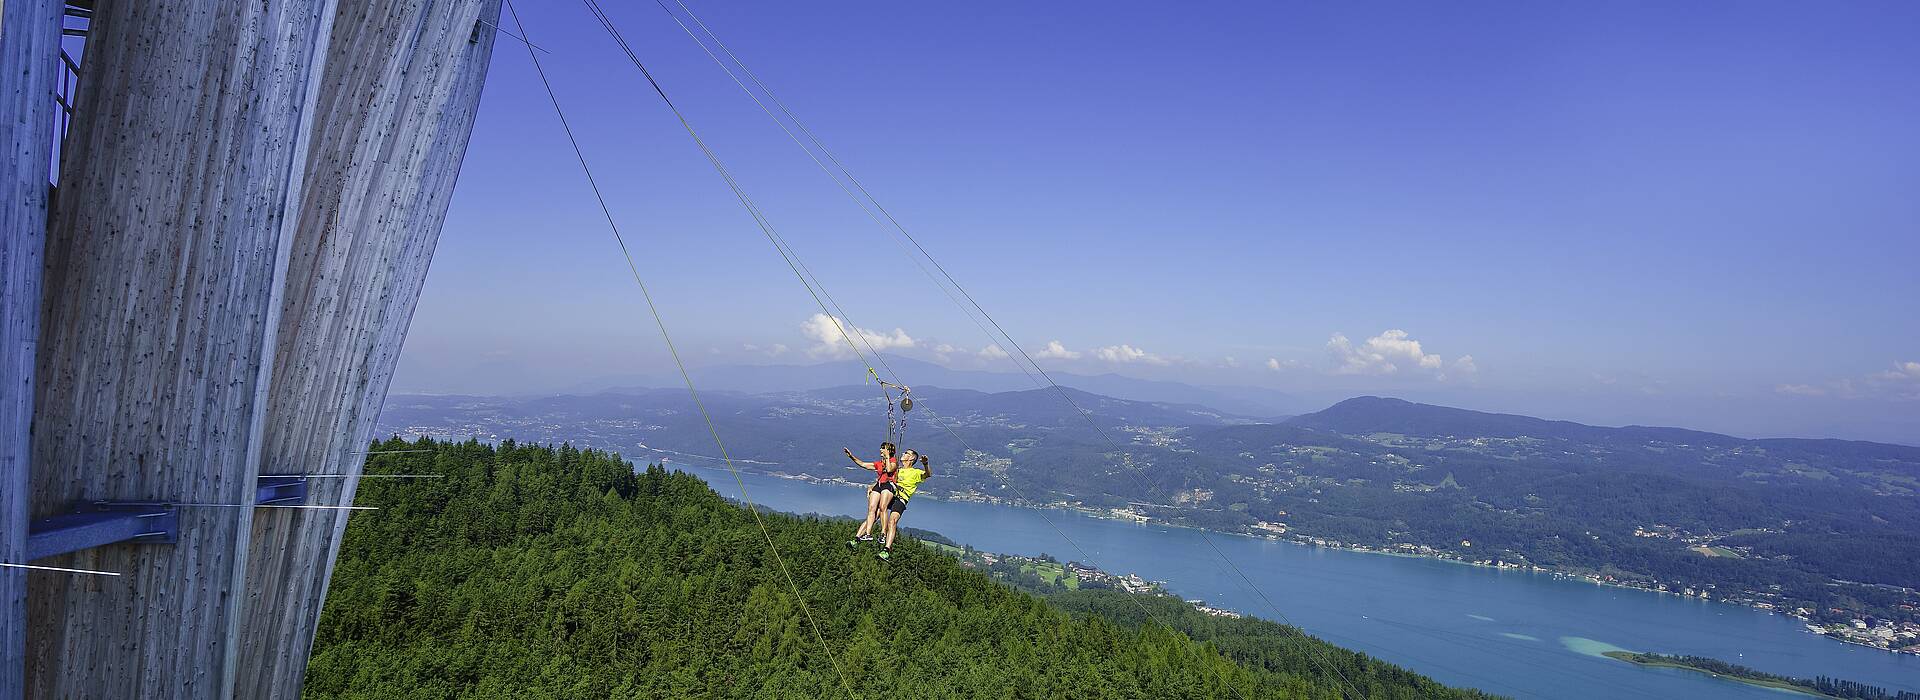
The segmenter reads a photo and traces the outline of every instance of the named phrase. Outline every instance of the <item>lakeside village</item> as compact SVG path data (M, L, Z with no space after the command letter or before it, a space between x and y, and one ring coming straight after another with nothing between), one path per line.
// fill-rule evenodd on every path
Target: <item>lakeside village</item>
M1804 607L1792 606L1775 593L1749 591L1736 596L1723 596L1721 600L1792 617L1803 622L1807 631L1841 641L1882 650L1920 655L1920 623L1863 617L1852 617L1837 609L1831 610L1824 620L1815 620L1816 610ZM1677 540L1687 545L1688 549L1703 556L1737 558L1752 556L1750 548L1739 546L1725 546L1719 542L1722 536L1689 533L1667 525L1656 524L1636 528L1633 533L1635 537ZM1893 588L1907 594L1914 594L1913 590L1882 586L1874 587ZM1708 590L1698 590L1698 597L1707 598ZM1684 589L1685 594L1692 595L1694 589ZM1669 592L1662 584L1658 591ZM1912 606L1901 606L1912 613Z
M1260 521L1244 534L1310 546L1383 554L1424 557L1505 570L1518 570L1549 575L1555 578L1721 602L1747 606L1773 614L1781 614L1803 621L1806 631L1844 642L1897 653L1920 655L1920 623L1870 618L1855 618L1823 622L1814 620L1816 610L1793 606L1775 591L1744 591L1734 594L1718 594L1712 584L1696 587L1620 578L1610 574L1566 571L1493 557L1478 557L1407 542L1391 546L1370 546L1292 533L1286 524ZM1635 537L1668 537L1686 542L1691 550L1704 556L1743 556L1742 548L1725 548L1713 543L1719 537L1691 535L1663 525L1635 529ZM1128 513L1111 516L1143 523L1151 521L1145 514L1128 509ZM1472 548L1470 540L1461 540L1460 548ZM1843 615L1844 611L1834 609L1830 614Z

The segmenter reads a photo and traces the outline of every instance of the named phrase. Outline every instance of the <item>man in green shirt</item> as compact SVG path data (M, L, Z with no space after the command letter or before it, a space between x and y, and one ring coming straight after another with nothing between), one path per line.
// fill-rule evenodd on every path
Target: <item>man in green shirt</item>
M897 525L908 504L921 482L932 476L929 457L919 454L914 450L908 449L903 456L902 465L895 474L894 496L887 507L888 511L885 515L885 538L884 549L878 556L883 559L889 558L897 530Z

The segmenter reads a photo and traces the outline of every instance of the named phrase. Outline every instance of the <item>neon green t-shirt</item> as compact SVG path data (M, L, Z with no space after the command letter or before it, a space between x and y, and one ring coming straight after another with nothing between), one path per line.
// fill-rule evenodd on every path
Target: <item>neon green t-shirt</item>
M927 470L916 467L903 467L896 472L895 489L895 497L905 501L910 499L917 489L918 485L928 477Z

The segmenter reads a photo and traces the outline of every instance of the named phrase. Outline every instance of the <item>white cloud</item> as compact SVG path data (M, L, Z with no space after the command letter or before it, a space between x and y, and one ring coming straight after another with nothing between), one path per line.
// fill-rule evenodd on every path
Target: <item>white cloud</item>
M996 344L991 344L978 351L978 355L983 358L996 360L1010 357L1006 351Z
M1835 397L1839 399L1892 399L1896 401L1920 401L1920 362L1893 362L1893 368L1858 378L1842 378L1818 384L1774 384L1774 392L1795 397Z
M777 357L782 355L789 351L789 347L784 344L776 343L769 346L762 346L754 344L745 344L741 347L745 352L760 354L770 357Z
M1882 373L1881 377L1890 387L1894 397L1901 400L1920 401L1920 362L1909 361L1905 362L1897 362L1894 370Z
M1095 358L1112 363L1139 363L1163 365L1170 363L1167 359L1126 344L1122 344L1099 348L1093 351Z
M1907 401L1920 400L1920 361L1894 362L1893 369L1871 374L1859 379L1843 378L1819 384L1780 384L1775 387L1775 393L1797 396L1829 396L1846 399L1889 399Z
M1454 377L1470 377L1476 374L1478 370L1474 358L1470 355L1463 355L1455 360L1451 365L1448 371L1448 375Z
M1301 368L1304 364L1295 359L1282 360L1271 357L1267 359L1265 364L1267 368L1273 371L1283 371Z
M848 335L853 335L852 341L859 344L863 352L869 346L876 351L915 348L918 342L903 330L897 327L889 333L853 327L842 319L823 314L813 314L802 327L803 333L817 344L807 351L814 356L831 357L853 356L853 350L849 345Z
M1843 378L1824 383L1816 387L1820 393L1815 395L1834 396L1840 398L1850 399L1861 398L1869 394L1861 390L1861 385L1849 378ZM1878 389L1878 384L1868 383L1865 386L1869 389Z
M1052 340L1033 356L1038 359L1077 359L1082 356L1080 352L1068 350L1059 340Z
M941 364L946 364L950 362L954 353L963 353L967 351L963 348L944 342L933 343L930 349L933 354L934 359Z
M1444 363L1441 356L1424 352L1419 341L1411 339L1405 331L1395 329L1386 331L1356 346L1344 334L1334 333L1326 346L1336 361L1335 374L1389 375L1404 373L1433 373L1444 378L1442 370ZM1466 365L1472 367L1472 361L1468 359Z
M1907 381L1920 382L1920 362L1909 361L1905 362L1896 362L1893 370L1882 372L1876 377L1888 381L1903 382Z

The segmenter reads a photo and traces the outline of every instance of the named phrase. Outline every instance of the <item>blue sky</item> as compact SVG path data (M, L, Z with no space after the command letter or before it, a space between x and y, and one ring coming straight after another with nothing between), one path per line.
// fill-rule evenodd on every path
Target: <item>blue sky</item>
M1601 423L1664 423L1750 434L1833 435L1920 443L1920 363L1920 252L1919 5L1911 3L893 3L691 3L696 10L1030 352L1060 342L1048 368L1275 388L1317 398L1370 392ZM502 38L443 236L394 390L533 392L667 370L663 350L520 44ZM831 356L810 331L817 308L649 88L579 4L522 2L521 13L683 351L697 364L814 362ZM960 367L1015 370L979 352L989 341L652 2L615 6L612 17L679 105L855 321L912 355Z

